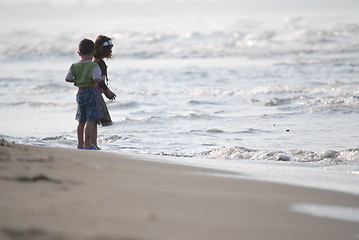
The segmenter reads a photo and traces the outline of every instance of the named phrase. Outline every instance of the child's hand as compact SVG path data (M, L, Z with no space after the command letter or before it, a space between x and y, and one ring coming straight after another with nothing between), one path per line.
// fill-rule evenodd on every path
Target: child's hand
M115 100L116 96L115 92L114 94L110 89L108 89L104 91L105 96L109 99L111 100Z

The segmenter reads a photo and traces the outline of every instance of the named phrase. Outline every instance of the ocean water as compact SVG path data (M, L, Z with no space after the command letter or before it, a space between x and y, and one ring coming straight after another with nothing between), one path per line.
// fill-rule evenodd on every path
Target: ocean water
M159 16L155 14L147 17L114 17L109 21L89 23L53 19L51 24L43 19L30 19L25 25L22 21L2 24L0 52L0 107L1 113L0 138L21 143L55 147L76 148L76 88L63 80L71 63L78 60L76 49L78 42L85 37L94 39L99 34L106 34L114 39L114 58L107 61L109 74L109 86L117 95L117 100L107 102L114 126L98 128L99 146L105 151L146 156L156 160L211 167L255 175L259 178L297 184L307 177L308 186L320 185L327 188L359 194L359 47L359 15L357 11L350 12L300 13L262 15L230 14L175 16ZM295 167L298 171L288 170L288 166ZM243 164L254 165L246 170ZM281 174L274 174L281 169Z

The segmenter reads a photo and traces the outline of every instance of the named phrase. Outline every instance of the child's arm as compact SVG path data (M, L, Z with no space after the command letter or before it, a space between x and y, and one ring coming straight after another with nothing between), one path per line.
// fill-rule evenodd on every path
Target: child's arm
M66 76L65 81L68 82L75 82L74 79L74 78L71 68L70 68Z
M115 100L116 98L116 94L114 93L108 88L107 90L104 90L104 93L107 98L111 100Z
M98 66L94 68L92 72L92 77L94 82L98 83L102 81L101 72L100 68Z

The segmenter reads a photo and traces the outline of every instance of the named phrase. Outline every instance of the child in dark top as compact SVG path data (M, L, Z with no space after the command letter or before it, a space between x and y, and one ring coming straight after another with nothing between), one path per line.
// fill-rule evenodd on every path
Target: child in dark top
M80 42L78 54L81 57L80 61L72 64L65 79L68 82L73 82L78 88L78 92L76 98L78 108L76 118L79 122L77 127L78 141L78 148L81 149L98 150L96 146L92 144L93 135L95 130L97 136L97 123L101 118L101 107L99 103L99 94L96 88L97 83L102 82L101 71L98 65L92 61L95 51L94 41L88 39L84 39ZM83 136L85 133L85 141Z
M104 93L107 98L111 100L115 100L116 96L116 94L111 91L108 87L107 65L103 59L108 59L112 58L112 50L113 44L111 40L112 39L108 37L103 35L99 35L96 40L95 43L95 52L94 59L93 61L97 63L101 69L103 82L99 83L97 88L101 94ZM102 95L101 97L103 104L103 115L101 121L100 119L100 123L104 126L112 125L112 121L105 103L102 98ZM107 84L106 86L105 82L106 80Z

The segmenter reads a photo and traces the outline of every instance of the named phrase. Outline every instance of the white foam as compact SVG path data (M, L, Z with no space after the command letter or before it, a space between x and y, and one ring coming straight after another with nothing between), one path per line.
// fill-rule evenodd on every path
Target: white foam
M298 149L293 151L273 151L255 150L237 146L223 146L221 147L217 147L212 149L206 153L203 154L204 157L209 158L221 159L254 160L272 160L281 161L304 162L318 162L326 164L359 163L359 149L353 149L338 151L332 150L328 150L323 152L317 151L310 151L302 149Z
M349 207L330 205L315 204L303 203L295 203L290 206L290 211L307 214L313 216L333 219L340 220L344 221L357 222L359 223L359 208Z

